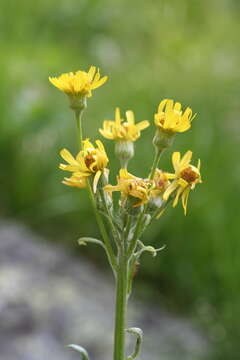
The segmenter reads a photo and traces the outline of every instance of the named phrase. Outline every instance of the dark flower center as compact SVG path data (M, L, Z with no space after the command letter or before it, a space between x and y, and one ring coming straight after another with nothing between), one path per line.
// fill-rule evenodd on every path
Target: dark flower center
M189 183L193 183L194 182L198 179L199 176L190 166L186 168L181 172L181 178L182 178Z

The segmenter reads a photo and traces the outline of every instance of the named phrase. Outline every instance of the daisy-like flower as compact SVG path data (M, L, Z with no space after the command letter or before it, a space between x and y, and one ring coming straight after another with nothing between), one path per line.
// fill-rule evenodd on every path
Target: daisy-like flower
M156 169L153 180L153 185L151 191L151 197L154 198L158 197L158 196L163 194L166 189L170 184L168 176L168 174L159 169Z
M166 173L159 169L156 169L155 172L153 179L151 182L151 185L149 189L149 203L147 209L150 214L154 212L162 206L164 201L163 200L163 194L167 187L169 186L170 182L167 177Z
M85 188L87 184L86 181L86 177L80 176L82 175L78 173L74 173L70 178L65 177L63 181L61 182L64 184L73 187L81 188Z
M60 164L60 169L67 171L73 172L74 180L76 176L86 178L94 174L93 187L94 192L96 192L97 186L99 180L101 175L108 172L106 168L108 162L108 158L103 145L100 140L96 140L96 147L87 139L83 141L83 149L77 155L75 159L69 151L65 149L61 150L60 154L62 157L68 164Z
M115 114L115 121L104 120L103 124L103 128L98 130L102 136L108 139L119 141L130 141L132 142L137 140L140 136L140 132L149 126L149 121L145 120L135 124L134 113L130 110L126 111L126 121L122 119L120 113L120 109L116 107Z
M130 197L135 198L135 200L133 204L133 207L138 207L147 202L149 198L148 194L149 190L148 182L141 178L136 177L128 172L126 169L120 169L119 175L117 179L117 185L113 186L109 184L104 187L104 190L109 193L111 193L114 191L120 191L122 196L122 206L124 203L126 199Z
M172 161L175 172L174 174L166 173L168 179L174 179L172 183L168 186L163 195L163 199L166 201L168 200L171 194L175 193L175 197L173 203L174 208L178 203L179 198L181 197L185 215L187 210L187 203L190 190L194 189L195 185L202 182L201 178L200 169L200 161L199 159L197 167L190 164L192 156L192 152L188 150L182 158L179 152L174 152L172 156Z
M134 113L129 110L126 113L126 120L122 119L120 113L120 109L116 107L115 114L115 121L111 121L107 120L103 122L103 128L98 130L104 137L108 139L115 140L115 153L117 157L120 161L122 168L126 168L129 161L134 155L134 143L140 136L141 131L149 126L149 122L145 120L135 124Z
M106 76L100 78L99 70L97 70L95 66L91 66L88 72L83 71L79 70L79 71L61 74L59 77L49 77L49 81L56 87L68 95L71 103L71 106L74 110L85 106L83 104L83 100L87 97L92 97L92 90L94 90L102 85L107 81L108 77Z
M158 111L155 115L155 124L161 131L166 132L170 134L174 134L178 132L184 132L188 130L191 126L191 121L196 117L192 115L192 109L188 106L183 113L181 103L177 102L174 105L174 101L170 99L165 99L160 102L158 107Z

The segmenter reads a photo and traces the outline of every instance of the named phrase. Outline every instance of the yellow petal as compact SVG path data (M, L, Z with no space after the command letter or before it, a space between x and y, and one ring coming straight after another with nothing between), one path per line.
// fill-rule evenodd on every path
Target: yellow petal
M146 128L150 125L149 121L145 120L143 121L142 121L136 124L137 129L140 131L145 129Z
M175 179L176 178L176 174L164 172L164 176L165 175L167 179Z
M175 171L177 171L179 167L180 159L180 152L174 152L172 155L172 163Z
M129 110L127 112L126 110L126 115L127 121L129 124L130 125L134 125L135 121L134 120L134 115L133 111Z
M98 183L101 175L101 171L100 170L98 171L97 172L94 177L93 186L93 192L96 193Z
M173 203L173 207L176 207L177 203L178 203L179 197L184 190L183 188L179 187L178 191L177 192Z
M177 180L179 185L183 188L186 188L189 184L187 181L181 178L180 178Z
M95 82L91 85L91 89L95 89L103 85L108 79L107 75L106 77L105 75L103 78L96 82Z
M83 139L83 146L84 150L90 149L88 148L94 149L94 145L91 143L89 139L85 139L84 141Z
M72 165L60 164L59 167L60 169L66 171L75 172L79 171L79 165L75 166L77 165Z
M174 106L174 110L177 111L179 111L180 113L181 109L181 104L182 103L176 102Z
M192 157L192 151L189 150L189 152L188 150L182 158L179 165L181 168L186 166L189 165L190 162Z
M61 157L67 162L72 165L78 165L78 162L76 160L67 149L65 149L65 148L61 150L60 153Z
M105 154L106 154L105 149L103 144L100 140L96 140L96 143L99 149L100 150Z
M192 115L192 109L189 107L188 106L183 114L183 118L187 117L188 118L190 119L188 120L192 120L193 120L193 119L196 115L196 113L192 119L191 119Z
M187 209L187 203L190 190L190 188L187 188L182 195L182 204L184 209L184 213L186 217Z
M129 178L129 174L125 168L123 169L122 167L119 172L120 179L121 178Z
M172 111L173 109L173 105L174 103L172 99L168 99L166 103L166 111L165 112L167 113Z
M178 185L177 181L173 181L167 188L165 191L163 195L163 199L166 201L167 201L169 197L172 193L173 192L175 191L178 186Z
M90 81L92 81L94 77L94 75L96 71L96 67L95 66L91 66L88 72L88 74Z
M158 112L160 112L158 113L163 112L163 110L166 104L169 100L170 99L165 99L161 101L158 107Z
M118 106L115 110L115 121L117 126L120 126L121 124L121 123L120 108L119 110Z
M121 191L121 187L118 185L113 186L109 184L103 187L104 191L109 192L117 191Z
M201 164L201 160L199 158L198 161L197 167L200 173Z

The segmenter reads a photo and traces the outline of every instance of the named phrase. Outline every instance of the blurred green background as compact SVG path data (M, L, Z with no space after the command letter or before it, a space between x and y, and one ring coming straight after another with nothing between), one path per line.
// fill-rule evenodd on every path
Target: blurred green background
M177 137L171 150L167 151L162 160L162 167L171 171L170 152L192 150L195 161L201 157L203 183L190 196L188 216L184 217L182 208L170 209L143 238L145 242L156 246L167 244L167 249L155 259L145 256L136 283L138 296L149 299L156 295L173 311L189 314L203 329L209 338L215 351L211 359L239 359L240 312L239 307L240 244L238 239L239 219L239 191L238 186L240 177L239 144L240 47L239 43L240 29L240 2L236 0L187 0L133 1L119 0L111 1L47 0L37 1L1 1L0 24L1 55L0 60L0 105L1 197L0 216L20 219L55 242L61 242L77 251L76 240L81 235L96 235L98 231L85 192L65 187L60 183L64 173L57 169L60 160L59 151L63 146L76 153L76 132L72 114L68 107L67 97L48 83L48 76L79 69L87 69L93 64L100 67L101 75L110 75L107 84L95 91L84 117L84 133L91 138L100 137L98 129L104 119L113 119L115 106L119 106L124 111L132 108L138 121L147 119L153 122L153 115L160 100L167 97L180 101L185 106L191 106L197 114L191 130ZM152 138L155 130L153 124L136 143L136 157L130 164L129 170L139 176L146 176L153 157ZM113 156L113 144L106 139L105 143L111 159L112 181L119 165ZM106 267L105 260L97 253L85 249L85 254Z

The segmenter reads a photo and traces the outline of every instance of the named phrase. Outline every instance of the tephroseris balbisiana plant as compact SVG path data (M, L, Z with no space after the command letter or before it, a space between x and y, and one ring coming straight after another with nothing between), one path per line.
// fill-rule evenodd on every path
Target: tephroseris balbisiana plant
M63 183L69 186L87 190L94 211L101 236L100 240L88 237L84 237L78 240L80 245L93 243L101 246L105 251L116 282L116 296L114 342L113 360L133 360L139 355L142 339L142 330L138 328L126 328L127 303L131 292L135 270L141 256L145 251L154 256L163 248L156 249L151 246L147 246L140 240L144 232L153 221L160 218L171 203L174 208L181 199L185 215L187 210L187 203L189 194L196 184L201 183L200 160L196 166L191 164L192 152L188 151L181 157L180 153L175 151L172 155L173 173L169 173L159 168L160 157L165 149L171 146L176 134L187 131L190 127L193 119L192 110L188 107L183 112L181 104L170 99L161 100L154 118L156 130L153 140L155 151L152 165L145 178L138 177L128 172L128 164L134 155L134 143L140 136L142 131L150 125L147 120L135 123L134 114L130 109L126 113L126 119L122 118L119 107L115 111L115 120L105 120L99 131L102 136L115 142L115 153L120 162L120 167L116 185L109 185L109 160L103 144L99 139L93 142L83 136L82 127L82 115L87 106L87 99L92 96L92 91L101 86L107 81L107 76L101 78L97 67L91 66L88 72L80 71L63 74L58 77L49 77L50 82L68 96L71 109L75 112L76 126L79 142L79 151L75 157L66 149L61 150L60 154L66 163L60 165L60 169L71 173L70 177L65 177ZM136 339L134 351L130 356L125 353L125 342L126 332L135 335ZM88 352L79 345L68 345L79 352L84 360L88 359ZM113 201L113 192L120 192L119 202Z

